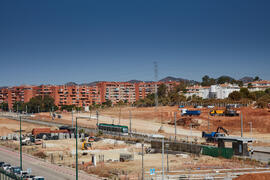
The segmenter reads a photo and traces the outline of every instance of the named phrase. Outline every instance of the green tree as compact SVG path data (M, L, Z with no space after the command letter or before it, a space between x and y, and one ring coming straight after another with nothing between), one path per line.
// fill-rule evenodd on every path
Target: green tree
M108 107L111 107L112 105L112 101L108 99L107 98L106 102L102 103L104 105Z
M270 95L270 88L267 88L265 91L266 94Z
M74 105L62 105L61 107L61 111L66 110L66 111L71 112L73 110L75 110L76 106Z
M202 82L201 85L204 86L210 86L216 84L216 80L213 78L211 78L207 75L206 75L202 78Z
M266 108L270 102L270 96L267 94L261 97L257 100L256 105L260 108Z
M9 111L9 108L8 103L2 102L0 105L1 110L4 111Z
M229 94L229 99L234 100L232 101L237 101L241 100L241 93L237 91L233 91L233 92Z
M252 80L256 81L259 81L260 80L259 76L254 76L256 77Z
M165 84L161 84L158 88L157 93L159 98L160 97L161 98L166 96L167 88Z
M54 100L51 96L47 95L43 96L38 96L31 98L29 102L24 105L27 105L27 111L33 113L34 113L38 112L38 108L39 106L40 112L48 112L52 110L53 109L54 111L58 109L58 107L54 104ZM26 107L23 107L24 111L26 111Z
M228 76L220 76L217 80L217 84L232 83L236 83L236 80Z
M18 112L22 112L24 108L25 105L24 102L20 101L16 101L13 105L13 107L12 107L14 112L17 112L18 109Z
M240 88L240 93L242 98L249 98L249 90L246 88Z

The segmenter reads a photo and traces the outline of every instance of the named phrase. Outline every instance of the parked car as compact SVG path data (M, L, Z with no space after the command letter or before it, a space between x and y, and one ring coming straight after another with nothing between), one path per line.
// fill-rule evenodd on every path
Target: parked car
M35 180L45 180L45 178L41 176L36 176L32 179Z
M0 167L2 167L5 163L6 162L0 162Z
M5 163L5 165L4 163L2 167L5 171L6 170L10 167L11 167L11 165L7 163Z
M21 171L21 168L16 166L12 166L10 169L10 172L16 174L16 175L20 175Z

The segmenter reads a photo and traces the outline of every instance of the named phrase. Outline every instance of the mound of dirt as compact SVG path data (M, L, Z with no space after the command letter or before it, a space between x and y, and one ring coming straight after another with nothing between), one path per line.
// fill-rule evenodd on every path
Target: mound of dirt
M269 180L270 178L270 173L263 173L259 174L248 174L242 175L234 179L235 180Z
M10 134L14 132L6 127L1 127L0 130L0 136L8 136L6 135Z

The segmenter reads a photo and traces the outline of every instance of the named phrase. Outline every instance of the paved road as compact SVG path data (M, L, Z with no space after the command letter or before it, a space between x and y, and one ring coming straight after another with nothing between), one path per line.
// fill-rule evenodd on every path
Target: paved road
M37 158L30 156L26 154L23 154L23 169L26 170L27 168L31 168L32 172L32 174L41 176L45 177L46 180L74 180L76 179L75 174L76 174L75 169L68 168L66 167L62 167L49 163L43 161ZM11 150L4 147L0 146L0 161L8 162L9 164L19 166L20 164L19 153ZM85 173L79 173L79 179L82 180L95 180L100 179L96 177Z

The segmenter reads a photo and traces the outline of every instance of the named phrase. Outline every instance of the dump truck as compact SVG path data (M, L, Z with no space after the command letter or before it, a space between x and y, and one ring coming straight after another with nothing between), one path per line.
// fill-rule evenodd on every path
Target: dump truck
M229 135L228 132L229 131L224 128L220 126L219 126L215 132L207 133L203 131L202 133L202 137L207 139L205 140L208 142L216 142L217 138L219 137L223 137L227 135ZM225 133L220 133L219 130L223 130L224 132Z
M220 116L224 116L224 110L211 110L210 113L211 116L217 116L215 115Z
M199 116L201 113L201 111L196 110L192 110L182 109L181 111L181 115L184 116Z

